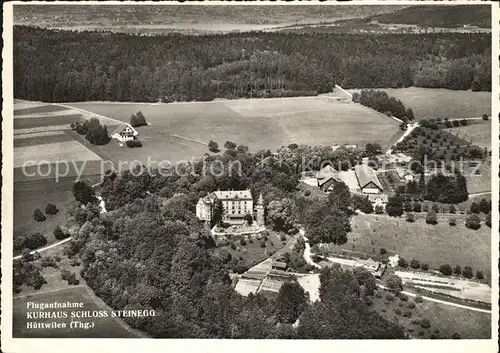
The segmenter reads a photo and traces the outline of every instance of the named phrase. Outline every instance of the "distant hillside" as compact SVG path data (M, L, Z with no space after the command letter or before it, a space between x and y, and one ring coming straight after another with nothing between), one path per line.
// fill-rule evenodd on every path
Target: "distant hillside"
M484 28L491 28L491 7L488 5L447 5L429 6L412 6L389 13L380 14L368 17L371 20L376 20L381 23L412 24L424 27L461 27L464 25L473 25Z
M365 17L398 10L405 6L372 5L356 6L291 6L233 5L195 6L191 5L161 6L142 5L122 6L109 5L89 6L59 5L14 5L14 20L15 24L35 25L45 27L83 26L93 25L111 26L162 25L180 23L211 23L268 24L287 24L313 22L330 21L342 18Z

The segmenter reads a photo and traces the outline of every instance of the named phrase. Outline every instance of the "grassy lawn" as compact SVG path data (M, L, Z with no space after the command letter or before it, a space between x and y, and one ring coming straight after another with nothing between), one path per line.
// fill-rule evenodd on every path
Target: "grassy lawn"
M69 108L48 104L45 105L42 105L28 108L16 109L14 109L14 115L39 114L42 113L58 112L66 110L70 109ZM20 103L27 103L27 101L24 101Z
M13 336L17 338L121 338L137 337L120 325L115 319L108 317L104 317L77 319L82 322L93 322L95 327L88 329L72 330L68 328L71 321L70 311L93 311L106 310L109 314L109 310L101 304L97 304L93 297L84 286L79 286L53 292L41 293L14 299L13 310ZM79 309L46 309L45 312L63 311L68 313L68 318L64 319L40 319L36 320L27 318L27 311L39 311L34 309L27 310L27 302L44 303L49 303L56 302L63 303L67 302L78 303L83 303L83 308ZM66 323L66 328L27 329L26 326L29 321L34 322L44 322L48 323L53 321Z
M492 147L491 142L491 120L487 121L482 121L479 123L453 128L444 129L450 133L455 134L464 139L482 148L486 148L490 151Z
M441 117L442 118L464 118L481 117L484 113L491 115L492 106L491 105L491 92L456 91L445 89L436 89L411 87L409 88L394 89L390 88L379 89L386 92L390 96L400 99L405 106L412 109L417 120ZM359 90L349 90L351 91L360 91Z
M361 145L371 142L379 142L385 147L398 131L397 122L358 104L329 101L316 97L303 97L287 99L260 99L230 101L162 104L110 103L89 102L85 103L70 103L71 106L122 121L129 122L130 116L140 110L150 125L138 129L144 147L136 149L124 149L109 145L102 147L117 160L144 159L148 156L157 160L173 160L186 159L209 152L205 144L210 140L216 141L221 146L228 140L249 146L253 152L262 149L275 149L291 143L318 144L329 145L345 143L355 143ZM331 129L325 129L325 124L336 127ZM365 129L366 124L370 124L371 129Z
M410 296L409 301L404 302L397 298L393 301L387 300L387 292L382 291L382 298L372 297L373 307L375 310L389 319L394 320L404 327L405 331L414 337L429 339L433 334L437 337L446 339L450 338L454 333L458 333L464 339L489 339L491 336L491 315L487 313L478 312L443 304L426 301L417 304ZM422 320L424 318L430 319L431 328L424 328L411 322L416 319ZM411 317L405 317L395 312L399 309L402 313L411 312ZM412 301L415 305L415 308L409 308ZM418 334L422 331L423 335Z
M462 222L457 222L457 226L452 227L445 223L441 223L434 226L426 224L424 219L419 219L414 223L407 223L404 218L394 218L386 216L362 215L353 216L352 223L352 231L348 235L348 242L341 246L328 246L337 253L342 253L342 249L361 252L371 256L380 254L380 249L384 248L390 253L396 253L409 261L414 258L423 263L427 263L432 268L439 268L442 264L460 265L461 267L470 266L475 270L482 270L486 277L490 277L491 269L491 229L484 225L477 231L467 229Z
M62 179L57 183L52 179L15 183L14 186L14 226L13 233L14 237L31 234L39 232L47 237L48 245L57 241L53 235L54 228L59 224L65 224L67 211L71 205L75 202L72 193L72 188L74 181L72 178ZM45 207L49 202L55 204L59 211L56 215L46 215L47 219L43 222L38 222L33 219L33 212L37 207L44 213Z
M215 254L219 253L222 249L226 249L230 253L232 257L240 260L246 267L251 267L266 259L280 249L284 247L286 243L290 238L290 236L286 236L287 240L281 242L279 233L270 231L269 234L268 240L265 247L261 247L261 240L254 239L251 241L246 241L246 245L241 245L240 241L234 241L234 250L231 244L214 249Z

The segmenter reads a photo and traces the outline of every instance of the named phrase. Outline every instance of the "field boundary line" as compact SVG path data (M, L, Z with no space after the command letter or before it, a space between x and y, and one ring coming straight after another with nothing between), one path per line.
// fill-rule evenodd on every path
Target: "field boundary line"
M71 106L64 104L56 103L52 103L52 105L60 106L63 107L76 110L81 112L86 115L91 115L102 118L107 119L108 119L115 122L119 125L123 124L125 122L99 114L95 113L79 108Z
M72 238L73 237L69 237L51 245L44 247L45 248L36 249L30 252L30 254L33 254L42 252L50 249L65 243L71 240ZM19 259L23 256L22 255L18 255L18 256L13 257L13 260Z
M171 134L170 136L177 138L183 139L189 141L195 142L203 145L204 146L208 146L208 144L204 142L199 140L186 137L180 136L181 135Z

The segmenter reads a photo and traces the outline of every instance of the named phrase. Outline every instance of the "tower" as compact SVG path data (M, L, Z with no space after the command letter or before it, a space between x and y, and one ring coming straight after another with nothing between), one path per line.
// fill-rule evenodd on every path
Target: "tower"
M256 219L259 226L263 226L265 224L264 219L264 202L262 194L262 192L259 196L256 206L256 211L257 215Z

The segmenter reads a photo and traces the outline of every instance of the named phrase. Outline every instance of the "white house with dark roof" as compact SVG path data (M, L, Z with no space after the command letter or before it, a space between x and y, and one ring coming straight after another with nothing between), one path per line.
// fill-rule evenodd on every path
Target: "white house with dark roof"
M135 137L139 134L130 124L126 123L122 123L115 129L111 135L111 138L117 139L118 141L123 142L134 140Z
M365 164L360 165L355 165L355 173L358 181L359 187L361 192L365 194L377 194L383 192L383 187L381 183L378 178L374 169Z

